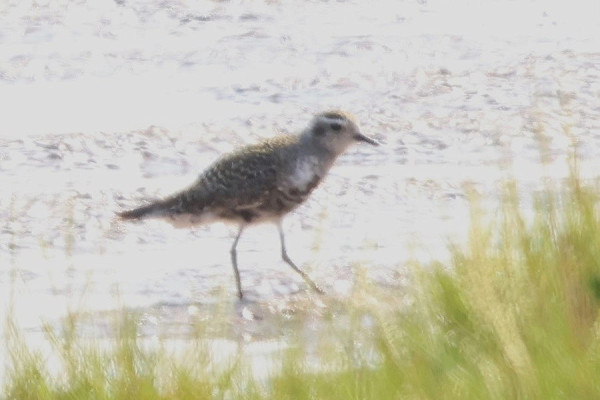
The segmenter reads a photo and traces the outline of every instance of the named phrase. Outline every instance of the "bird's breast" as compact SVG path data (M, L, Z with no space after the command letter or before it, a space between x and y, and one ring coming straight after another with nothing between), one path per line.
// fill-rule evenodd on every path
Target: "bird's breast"
M310 192L320 180L323 172L321 164L317 157L306 157L301 159L296 163L292 172L287 180L287 185L289 186L289 190L293 190L302 193Z
M323 171L321 165L316 157L307 157L300 160L295 164L293 169L274 194L274 198L270 202L277 204L279 208L289 211L295 208L306 200L314 188L318 185L322 178Z

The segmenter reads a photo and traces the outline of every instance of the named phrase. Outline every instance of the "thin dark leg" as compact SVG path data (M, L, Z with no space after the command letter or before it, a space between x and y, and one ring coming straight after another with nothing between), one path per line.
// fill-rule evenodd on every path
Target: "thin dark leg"
M289 265L299 274L300 274L307 284L315 291L320 294L324 293L322 289L321 289L310 279L308 275L297 267L289 257L286 250L283 231L282 226L280 221L277 225L278 227L281 245L281 251L282 259Z
M237 265L237 256L236 247L242 233L244 229L244 226L240 226L238 233L234 241L230 251L232 264L233 267L235 280L238 293L238 296L241 300L243 297L243 293L242 293L240 277L239 271Z

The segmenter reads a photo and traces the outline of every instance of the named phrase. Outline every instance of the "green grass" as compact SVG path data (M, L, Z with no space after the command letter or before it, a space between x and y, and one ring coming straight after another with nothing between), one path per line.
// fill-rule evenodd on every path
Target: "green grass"
M492 214L479 209L477 199L472 200L472 222L467 245L453 249L450 264L412 265L409 289L391 291L365 283L358 286L350 300L343 304L345 319L341 325L333 313L324 316L323 332L315 342L300 333L287 335L288 348L276 351L272 358L277 366L268 380L255 375L251 358L240 353L216 366L210 351L210 338L201 327L184 352L186 357L176 356L166 345L146 346L139 341L135 317L123 312L115 323L116 337L108 346L78 337L76 316L66 321L59 334L48 328L47 336L58 359L59 375L46 354L28 348L16 327L9 328L6 340L9 360L3 399L405 399L600 399L600 326L598 320L598 302L600 298L600 220L596 205L599 191L572 177L559 192L549 189L536 197L534 216L525 218L515 185L507 185L500 210Z

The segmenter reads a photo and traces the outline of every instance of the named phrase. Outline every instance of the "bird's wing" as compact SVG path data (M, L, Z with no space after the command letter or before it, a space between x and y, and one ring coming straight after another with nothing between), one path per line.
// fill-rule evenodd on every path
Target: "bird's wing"
M189 189L179 194L182 200L181 207L193 212L206 207L214 207L234 209L242 209L255 207L263 203L277 187L278 167L278 160L277 155L270 152L249 151L240 153L234 153L219 160L205 171Z

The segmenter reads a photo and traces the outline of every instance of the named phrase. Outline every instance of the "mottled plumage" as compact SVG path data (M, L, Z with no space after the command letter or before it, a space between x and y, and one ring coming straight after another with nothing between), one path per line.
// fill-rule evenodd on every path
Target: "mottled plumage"
M280 231L282 258L305 279L307 283L317 291L322 292L287 256L280 222L282 217L305 201L313 189L320 183L335 160L354 141L363 141L373 144L377 143L360 133L355 122L348 114L338 111L329 111L315 116L307 128L300 135L284 135L265 140L258 144L247 146L224 156L208 167L190 187L165 199L119 214L122 219L129 220L148 218L162 218L178 227L192 226L219 220L235 222L241 227L231 250L232 260L239 297L243 296L240 282L235 249L244 227L250 224L265 221L276 222Z

